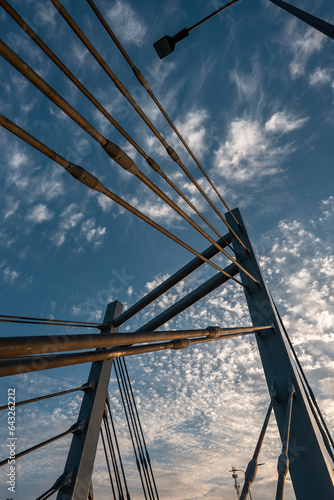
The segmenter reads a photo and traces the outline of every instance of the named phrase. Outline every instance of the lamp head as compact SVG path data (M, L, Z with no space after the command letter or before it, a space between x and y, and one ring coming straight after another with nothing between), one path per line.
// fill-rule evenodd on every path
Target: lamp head
M162 59L174 51L176 43L184 38L190 34L187 28L184 28L172 37L167 35L163 37L153 44L156 51L161 59Z

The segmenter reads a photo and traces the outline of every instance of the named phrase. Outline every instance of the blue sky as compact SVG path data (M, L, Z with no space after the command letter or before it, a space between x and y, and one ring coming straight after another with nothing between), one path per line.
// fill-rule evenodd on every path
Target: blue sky
M161 62L151 45L159 38L190 26L222 4L217 1L201 2L100 0L96 3L231 207L240 207L272 292L330 428L334 427L333 378L334 349L333 280L334 266L333 119L334 85L333 42L265 0L242 1L195 31L177 46L174 53ZM100 195L75 182L63 169L7 132L0 129L1 198L0 269L2 314L96 321L102 318L107 302L118 299L126 308L191 259L192 255ZM127 360L155 470L161 499L235 499L230 467L245 468L251 456L269 402L255 341L249 337L170 353L145 355ZM142 184L111 161L97 143L2 59L0 63L0 112L68 159L93 172L106 186L201 252L209 244ZM63 21L50 2L10 0L19 13L130 134L223 234L226 229L114 86ZM111 126L0 8L0 37L108 138L122 147L145 173L183 207L175 195ZM213 200L224 211L192 161L97 21L87 3L67 0L64 4L99 51ZM250 323L242 290L236 284L227 284L168 324L169 328L201 328L213 323L226 327ZM35 405L18 412L19 449L23 449L66 429L74 422L81 401L78 395ZM69 441L65 440L20 462L18 488L15 500L38 497L61 474ZM87 378L88 365L2 380L3 399L9 386L16 386L20 400L80 384ZM264 444L260 462L265 462L252 489L255 500L274 496L277 458L280 448L274 418ZM214 269L204 266L123 327L131 332L214 274ZM114 378L109 388L122 449L129 472L133 498L141 498ZM333 23L334 7L329 0L300 0L293 3ZM100 499L107 498L107 482L100 449L93 482ZM9 326L1 326L1 335L46 334L52 329ZM295 499L288 478L285 499ZM215 261L224 266L226 259L220 257Z

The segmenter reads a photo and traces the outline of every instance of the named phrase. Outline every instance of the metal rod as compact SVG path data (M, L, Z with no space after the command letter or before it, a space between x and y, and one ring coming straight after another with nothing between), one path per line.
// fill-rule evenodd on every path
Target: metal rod
M93 384L84 384L83 386L68 390L55 393L34 398L20 402L16 402L15 405L16 407L27 404L59 396L82 390L83 392L87 389L92 388ZM0 411L7 409L8 409L8 405L5 405L0 407Z
M95 4L93 0L86 0L107 32L122 54L132 69L134 74L139 82L148 93L159 109L182 143L185 147L212 187L229 212L234 216L226 203L199 161L171 119L155 95L141 72L135 65L124 48ZM213 15L217 14L229 6L227 5L216 11ZM229 4L235 3L240 0L234 0ZM190 30L195 28L193 26Z
M101 134L66 101L14 52L0 39L0 54L15 68L70 117L82 128L88 133L102 146L106 146L109 141ZM172 208L204 237L213 244L218 245L215 241L196 223L181 209L161 190L137 168L129 169L133 173L148 187ZM246 270L221 247L218 249L235 264L239 266L242 271L248 274ZM250 274L249 276L256 281Z
M86 322L67 320L60 320L44 318L26 317L18 316L0 315L0 318L17 319L36 321L41 321L51 323L72 323L78 326L79 325L99 326L97 327L104 326L104 325L100 323L90 322Z
M162 341L205 336L210 337L213 331L209 328L198 330L161 331L155 332L149 331L114 333L113 335L101 333L102 334L87 334L36 336L4 337L0 338L0 359L12 358L20 356L79 350L120 346L126 346L134 344L140 344L155 341ZM259 331L273 328L270 326L264 326L256 327L251 326L247 327L243 327L223 328L215 327L215 336L248 331Z
M206 17L189 28L188 27L188 32L190 32L196 28L200 26L221 12L239 1L240 0L233 0L218 9Z
M105 457L107 465L110 481L111 486L113 494L113 498L116 499L115 491L112 479L112 476L108 457L107 452L105 441L103 434L102 428L101 426L100 432L102 440L103 447L104 449Z
M188 276L193 272L204 264L203 260L197 257L196 257L183 267L154 289L114 320L113 325L116 326L120 326L130 319L140 311L161 296L167 291ZM208 259L210 259L219 252L215 246L212 245L200 254ZM230 238L229 234L224 236L224 240L228 241ZM221 247L224 243L223 240L219 240L218 242Z
M130 436L135 457L137 469L139 474L142 487L145 498L147 500L146 488L144 483L142 467L138 458L138 451L136 448L134 436L129 416L129 412L127 407L124 393L123 388L120 377L119 368L116 362L114 364L114 368L117 381L120 393L122 403L129 431Z
M13 51L0 39L0 55L5 59L26 78L63 111L69 116L94 139L102 146L107 145L108 140L101 134L79 113L33 70Z
M225 284L228 280L223 274L217 274L211 278L171 306L141 327L136 331L153 331L155 330L192 305L223 284ZM232 264L226 268L225 267L226 272L234 276L238 274L239 271L237 267Z
M148 495L150 500L154 500L152 495L153 491L146 465L145 457L144 457L142 445L139 434L138 429L137 422L135 417L129 392L126 382L123 368L121 364L121 360L117 358L116 363L118 367L120 378L124 393L129 413L130 419L132 425L133 433L135 440L138 452L139 459L142 467L143 476L147 490Z
M118 441L112 415L109 398L108 394L106 401L106 405L108 413L109 411L109 416L112 427L114 438L115 440L118 457L121 469L123 480L125 487L126 491L127 499L130 500L130 496L129 494L128 487L125 474L122 460L121 455L119 448Z
M81 167L72 164L15 124L7 118L0 114L0 125L16 135L59 164L63 167L75 178L90 188L102 193L145 222L184 248L198 257L202 260L222 273L226 275L225 271L178 238L135 208L105 187L97 178ZM232 280L244 287L242 283L231 276L227 276Z
M122 486L120 479L114 448L111 434L108 421L106 417L106 412L105 410L103 417L104 425L107 439L109 448L109 451L111 459L115 477L116 489L117 487L119 498L120 500L124 500Z
M289 441L291 422L292 409L293 399L295 392L294 386L290 382L289 391L289 396L287 408L286 413L286 417L283 437L282 440L282 451L279 457L277 469L278 469L278 480L276 494L276 500L283 500L285 478L287 474L289 466L288 449L289 445Z
M157 500L159 500L159 496L152 467L151 462L146 444L146 442L143 431L136 402L133 391L132 386L129 375L126 362L124 358L119 360L123 364L126 376L130 390L130 395L132 399L140 431L145 450L147 462L153 483L154 488L156 497L157 497Z
M161 143L165 148L170 157L176 162L204 197L224 223L233 233L238 240L239 238L214 204L207 195L182 162L177 154L165 140L137 103L136 102L122 83L116 76L108 65L88 39L64 7L59 0L50 0L54 5L61 15L104 70L114 83L118 89L129 102L145 122ZM241 239L239 244L244 245Z
M73 425L66 431L45 441L26 450L15 455L15 461L23 456L28 454L55 441L62 438L69 434L73 433L84 428L84 422L78 422ZM1 467L6 464L8 464L8 458L6 458L6 459L0 462L0 467ZM16 442L13 437L12 441L16 443Z
M281 0L268 0L301 20L304 22L330 38L334 39L334 26L331 24L298 8L293 6L286 2Z
M145 345L117 348L105 350L89 351L80 353L58 354L54 354L42 356L34 356L27 358L9 359L0 361L0 377L49 369L86 363L94 361L107 360L127 356L141 354L148 352L155 352L170 349L178 350L196 344L231 338L255 333L251 331L245 332L233 333L213 338L185 339L180 339L172 341L156 343Z
M52 326L61 326L83 328L100 328L101 326L78 324L72 323L74 324L68 323L59 323L61 322L56 323L50 322L32 321L5 319L0 319L0 322L10 323L29 324L45 325Z
M245 474L245 480L241 494L240 500L246 500L249 492L250 495L250 488L256 477L257 472L258 468L258 459L268 425L273 406L274 398L271 398L270 404L268 409L266 415L256 447L252 458L248 464Z
M18 14L8 3L6 0L0 0L0 4L8 13L44 52L79 89L89 100L135 148L145 159L151 167L161 175L164 179L186 202L217 235L220 239L222 237L212 225L191 202L177 187L160 168L145 152L123 128L118 123L110 114L76 77L59 59ZM151 165L153 161L154 167Z

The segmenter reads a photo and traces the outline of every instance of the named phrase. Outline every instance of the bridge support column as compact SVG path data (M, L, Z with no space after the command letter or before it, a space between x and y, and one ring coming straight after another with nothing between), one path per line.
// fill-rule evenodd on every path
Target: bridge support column
M93 469L100 430L106 402L112 364L112 360L93 362L90 371L87 383L94 382L93 389L87 390L84 395L79 414L78 421L85 421L85 431L73 435L73 437L64 471L64 475L70 477L66 484L58 493L57 500L88 500L91 496L91 477ZM114 318L120 315L122 311L122 304L117 301L108 304L103 322L111 325ZM119 329L111 326L102 333L114 333Z
M240 256L240 264L260 283L261 287L241 271L240 274L242 282L249 288L245 293L251 318L254 326L273 324L274 331L265 335L255 335L269 391L273 381L277 392L278 399L274 401L274 411L282 442L289 398L288 381L295 387L295 398L292 413L289 446L289 469L295 493L297 500L313 500L317 498L334 498L334 475L307 398L281 323L275 308L274 303L263 277L239 210L235 209L233 213L241 225L240 229L234 219L229 213L225 214L227 221L249 250L250 255L231 233L231 237L234 249Z

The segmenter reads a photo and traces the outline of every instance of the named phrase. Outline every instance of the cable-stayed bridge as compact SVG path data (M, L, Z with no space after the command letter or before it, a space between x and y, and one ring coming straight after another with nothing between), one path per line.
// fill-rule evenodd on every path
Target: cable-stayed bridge
M253 430L259 440L254 439L254 454L245 473L245 482L240 497L246 499L256 475L258 458L270 415L274 411L282 444L278 460L277 499L283 498L285 479L289 468L296 498L329 498L333 493L333 440L264 279L244 222L238 209L231 210L197 157L190 148L158 100L141 72L134 64L98 8L92 0L88 0L89 5L126 60L137 79L158 107L194 160L212 190L213 196L208 194L116 75L62 3L57 0L51 0L63 19L90 53L103 71L143 120L160 144L219 219L219 227L225 226L225 231L218 230L164 170L129 134L23 18L10 2L0 0L1 7L80 91L110 123L143 159L150 169L147 176L129 154L89 121L59 93L14 50L4 41L0 42L1 55L21 76L33 85L102 147L101 151L145 185L204 238L209 246L205 251L198 251L178 236L111 190L107 182L96 177L86 165L76 163L58 153L26 127L1 113L0 123L8 131L62 167L76 180L117 204L192 254L192 260L125 311L117 300L106 305L104 318L102 322L76 321L25 316L1 315L1 321L8 323L53 326L80 329L90 328L89 333L8 336L0 338L2 357L0 368L1 376L5 377L92 362L86 382L81 386L48 394L41 393L40 397L17 401L15 391L8 392L8 402L0 409L8 414L8 436L10 457L4 457L0 466L10 468L9 485L16 482L16 468L20 458L67 436L73 436L64 468L49 489L40 493L39 499L56 498L94 498L94 485L91 480L99 438L102 445L110 481L110 493L115 498L132 498L128 484L108 389L112 364L115 372L138 472L138 480L145 498L159 498L159 493L128 370L124 357L151 352L190 349L192 345L224 342L235 337L255 335L269 391L268 408L262 429ZM16 407L76 392L84 393L76 421L66 430L22 450L16 447ZM198 301L228 282L243 290L250 315L249 324L228 327L204 325L202 329L155 331ZM134 331L120 331L126 322L203 266L209 266L217 273ZM183 200L177 203L151 177L151 169ZM289 442L298 451L289 462ZM214 259L217 255L225 257L226 265ZM188 206L200 219L200 223L191 215ZM15 466L8 461L15 460Z

